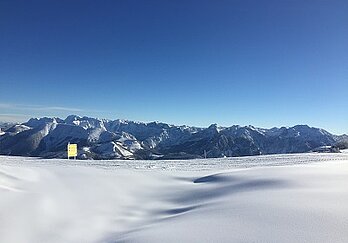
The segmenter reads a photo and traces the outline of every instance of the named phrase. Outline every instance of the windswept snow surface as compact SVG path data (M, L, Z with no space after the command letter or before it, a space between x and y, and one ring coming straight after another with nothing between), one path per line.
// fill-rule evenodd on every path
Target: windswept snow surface
M168 161L112 161L46 160L33 158L0 156L0 242L137 242L348 242L348 154L314 154L277 155L219 159Z

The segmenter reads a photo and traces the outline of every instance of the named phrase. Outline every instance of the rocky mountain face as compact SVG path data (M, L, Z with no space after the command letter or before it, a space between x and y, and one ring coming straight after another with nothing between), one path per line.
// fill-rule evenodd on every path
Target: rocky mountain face
M342 149L348 149L348 135L345 134L340 136L335 136L335 140L337 141L336 146L337 148Z
M300 125L288 128L286 127L267 129L256 128L252 126L244 126L220 127L214 124L206 128L201 128L185 126L177 126L156 122L146 123L122 120L108 120L70 115L65 120L58 118L33 118L22 124L17 124L5 129L0 135L0 154L7 155L36 156L52 158L66 158L66 147L69 142L78 144L78 158L83 159L179 159L210 157L225 157L283 153L296 153L307 152L315 148L326 145L334 145L338 142L346 139L347 135L339 136L333 135L322 129L310 127L306 125Z
M2 131L6 130L14 125L16 123L6 122L1 122L0 120L0 134L1 136L4 132Z

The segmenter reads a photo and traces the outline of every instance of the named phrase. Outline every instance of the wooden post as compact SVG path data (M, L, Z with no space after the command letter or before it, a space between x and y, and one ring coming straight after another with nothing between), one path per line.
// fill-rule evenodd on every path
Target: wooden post
M67 149L67 158L69 161L69 149L70 145L69 147L70 143L71 142L68 142Z

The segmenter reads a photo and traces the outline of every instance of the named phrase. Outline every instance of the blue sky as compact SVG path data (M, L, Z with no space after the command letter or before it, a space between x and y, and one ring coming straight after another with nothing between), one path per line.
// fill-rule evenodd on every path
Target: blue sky
M236 124L266 127L306 124L324 128L331 132L339 134L348 132L348 1L292 0L259 1L241 0L217 1L163 0L129 1L125 0L95 1L80 0L28 1L5 0L0 2L0 120L16 120L21 121L33 116L55 116L64 117L70 114L75 114L114 119L118 118L142 121L156 120L170 123L204 126L214 123L224 126Z

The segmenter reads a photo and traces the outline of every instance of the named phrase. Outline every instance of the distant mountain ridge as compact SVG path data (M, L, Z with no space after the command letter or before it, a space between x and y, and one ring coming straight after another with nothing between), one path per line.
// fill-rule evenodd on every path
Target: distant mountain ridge
M66 147L69 142L78 144L78 158L83 159L179 159L210 157L225 157L285 153L298 153L307 152L321 146L334 145L348 139L347 135L337 136L319 128L315 128L304 125L268 129L258 128L251 126L242 126L220 127L214 124L206 128L202 128L186 126L177 126L159 122L146 123L123 120L110 120L70 115L66 119L54 118L33 118L24 123L13 125L0 133L0 154L7 155L34 156L53 158L66 158Z

